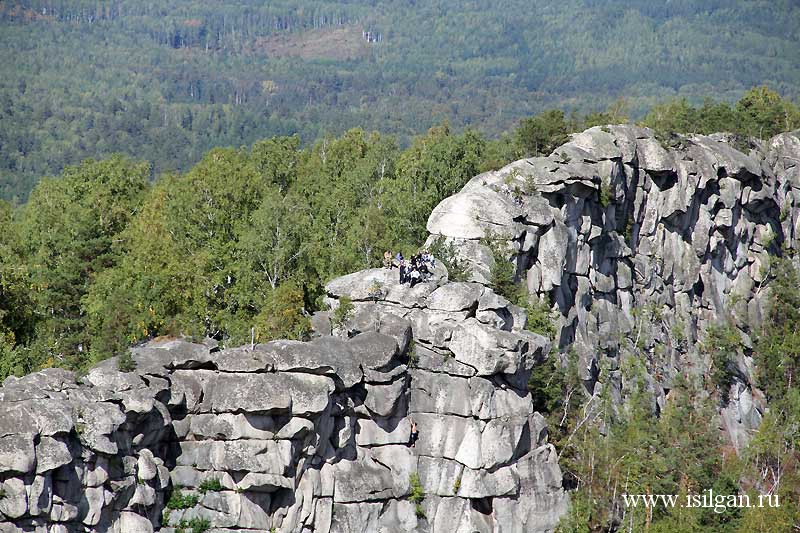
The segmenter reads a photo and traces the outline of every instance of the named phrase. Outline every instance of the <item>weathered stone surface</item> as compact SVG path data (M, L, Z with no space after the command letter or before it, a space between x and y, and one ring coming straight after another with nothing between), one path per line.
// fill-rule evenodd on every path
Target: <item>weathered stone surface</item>
M72 460L72 455L66 443L62 441L49 437L41 437L40 442L35 446L36 464L36 473L41 474L48 471L54 470L64 465L69 464Z
M504 224L506 244L516 252L512 259L533 296L552 299L559 313L557 338L562 352L574 345L582 354L581 373L588 381L597 380L598 353L626 351L637 327L656 369L651 378L668 386L672 377L690 367L697 373L698 343L712 318L733 315L742 332L759 328L769 293L758 288L770 266L768 246L779 239L784 247L800 250L800 194L800 138L797 133L781 135L765 143L752 143L748 154L737 148L736 139L726 135L674 137L667 146L648 129L629 126L608 126L577 134L550 156L520 161L474 178L459 193L439 204L430 218L430 232L445 235L465 252L474 275L485 275L494 260L474 253L473 243L484 229L466 207L483 203L490 207L499 195L505 201L508 189L530 183L537 191L515 199L523 208ZM454 329L451 338L428 336L425 341L455 353L459 361L493 371L510 362L492 348L502 342L479 342L477 333ZM756 395L754 410L747 395L733 395L731 406L720 413L733 443L740 449L760 421L760 416L742 414L764 412L763 396ZM514 329L502 312L482 310L479 303L476 320L495 329ZM753 382L750 369L743 368L740 385L747 387ZM675 340L675 331L689 332L688 339ZM642 313L642 309L658 309L658 315ZM671 347L657 354L655 346ZM697 324L688 331L682 324ZM739 303L728 302L732 293ZM616 384L614 394L623 397Z
M514 333L497 330L470 318L454 330L449 346L458 361L476 369L478 375L487 376L497 374L514 374L522 368L532 368L534 353L549 350L549 344L545 338L531 334Z
M140 515L130 512L122 512L114 530L120 533L151 533L154 531L153 524L146 518Z
M356 443L360 446L377 446L391 444L406 444L410 443L411 425L409 418L405 417L383 418L376 418L372 419L361 419L357 421L356 436Z
M234 441L203 441L193 442L189 441L180 443L180 453L176 461L178 466L189 466L201 470L234 471L275 474L282 475L291 463L292 451L292 446L289 441L281 440L268 441L256 440L238 440Z
M2 490L5 496L0 501L0 514L11 519L17 519L25 515L28 510L28 500L24 482L18 478L11 478L4 481L0 485L0 490Z
M633 344L647 359L651 373L644 377L663 407L663 392L678 373L708 371L708 362L696 351L709 324L724 313L743 331L757 331L769 296L768 272L779 246L800 250L800 137L785 133L743 155L726 135L677 138L668 149L646 128L612 125L581 132L550 156L522 160L471 179L462 191L438 205L429 219L430 244L443 235L468 266L470 283L450 282L440 259L431 280L413 287L399 284L397 269L370 269L330 281L326 300L334 309L344 295L355 301L355 318L335 330L326 316L315 317L316 338L310 342L282 341L219 351L214 342L192 343L184 339L158 339L131 349L137 370L121 374L113 358L97 366L78 382L72 373L51 369L20 378L8 378L0 390L0 464L3 520L48 531L156 531L167 499L176 490L199 496L197 505L170 514L170 525L195 518L209 519L213 531L355 531L504 532L553 531L568 505L555 449L548 443L545 419L533 410L527 385L532 368L549 356L563 359L574 348L586 390L608 390L617 403L625 401L628 384L619 369ZM740 355L729 402L718 415L733 444L741 450L766 411L764 398L754 386L752 358ZM506 243L519 280L540 303L532 316L488 288L495 257L480 239L489 233ZM410 475L416 471L425 490L424 521L407 499ZM556 354L547 339L524 329L546 326L549 301L554 317Z
M332 337L320 337L309 343L303 343L298 341L284 340L273 341L256 347L261 350L270 358L275 369L280 372L292 372L325 375L337 378L343 388L350 388L361 380L362 374L355 354L346 341Z
M427 307L432 310L453 311L458 311L467 310L473 307L484 292L484 287L476 283L449 283L432 292L428 298Z
M478 193L470 191L459 193L446 199L435 208L428 219L427 228L429 233L446 237L455 237L476 240L485 237L490 232L496 236L509 238L513 235L515 226L514 217L518 215L520 210L512 201L491 189L487 189Z
M351 339L348 343L351 350L357 356L362 367L375 370L384 370L389 368L398 352L398 344L394 337L377 332L365 332Z
M132 355L136 364L137 372L144 373L163 374L166 369L194 369L206 367L210 364L210 351L214 344L213 340L203 344L192 343L182 339L157 339L144 346L137 347L132 349Z
M226 350L222 352L214 357L214 364L220 371L227 372L269 372L273 371L275 367L275 363L274 359L270 353L263 350L260 344L256 350L249 347L243 347Z
M388 499L392 497L393 480L391 472L388 468L371 459L364 459L357 461L341 461L335 465L335 476L334 503L345 503L360 502L378 499Z
M34 469L36 459L32 436L24 435L9 435L4 437L0 437L0 473L5 474L13 474L11 473L24 474L30 472Z
M234 412L279 413L285 413L291 410L293 403L288 381L277 374L220 374L206 383L204 393L209 397L210 408L216 413Z

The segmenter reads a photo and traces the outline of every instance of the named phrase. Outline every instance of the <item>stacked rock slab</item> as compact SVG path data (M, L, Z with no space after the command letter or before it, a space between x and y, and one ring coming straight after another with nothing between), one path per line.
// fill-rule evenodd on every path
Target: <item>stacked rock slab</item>
M417 475L426 496L421 505L425 518L417 527L419 531L444 532L524 532L553 531L567 506L556 450L547 441L547 429L542 415L534 412L527 385L533 366L542 361L551 347L548 339L524 330L526 313L480 283L447 282L447 272L439 265L430 281L412 287L398 284L398 271L382 269L367 270L336 279L327 285L328 303L334 310L345 295L353 302L354 316L341 328L340 334L353 335L395 326L400 320L412 324L413 337L409 361L408 418L418 430L418 438L410 450L409 471ZM357 438L358 444L383 452L388 440L382 431ZM376 531L380 529L365 523L364 531Z
M384 301L385 309L374 310L374 298L356 301L360 314L340 336L321 335L309 342L283 341L226 350L178 339L156 340L132 350L135 372L119 373L117 360L108 360L81 378L63 370L46 370L19 379L10 377L0 389L0 532L52 532L105 531L132 533L189 531L207 526L214 533L321 532L508 532L553 531L567 504L555 451L547 442L544 421L533 410L525 387L532 365L546 355L548 341L520 330L525 315L481 285L448 283L444 275L414 288L397 284L395 270L383 287L403 304ZM335 298L338 286L369 285L382 270L354 274L333 282L329 292ZM421 481L425 497L420 503L410 501L412 478ZM416 343L412 334L419 324L422 338Z
M726 135L680 137L664 142L650 130L633 126L603 126L577 134L549 156L520 160L497 171L476 176L457 194L442 201L427 221L431 239L444 238L454 244L462 258L470 263L472 280L487 282L493 258L484 240L488 237L509 243L510 257L531 294L548 298L560 314L558 348L563 352L572 348L581 356L581 370L590 394L599 384L600 368L605 366L615 397L625 396L620 369L620 355L631 352L646 360L653 387L661 404L676 373L706 371L710 364L695 347L709 325L726 321L740 329L746 346L764 318L769 295L765 282L773 259L783 247L797 250L800 245L800 141L797 133L780 135L765 143L743 145ZM723 419L733 443L740 448L746 443L748 431L758 426L765 404L752 383L752 359L747 349L739 361Z

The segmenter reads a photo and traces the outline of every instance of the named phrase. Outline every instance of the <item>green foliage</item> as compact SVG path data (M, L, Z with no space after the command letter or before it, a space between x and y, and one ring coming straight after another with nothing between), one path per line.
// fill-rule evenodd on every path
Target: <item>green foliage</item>
M534 295L530 295L525 284L516 280L516 264L508 259L509 249L507 243L498 239L494 235L490 234L480 241L492 252L493 262L490 272L490 282L494 291L507 299L512 303L521 307L527 312L527 318L526 329L545 336L551 339L555 338L556 333L555 317L548 298L538 298Z
M591 533L590 525L592 518L592 514L593 502L587 492L578 492L572 496L571 503L568 511L560 520L556 529L556 533Z
M223 486L218 478L208 478L201 483L198 489L200 493L204 494L210 491L213 492L217 492L223 490Z
M794 386L784 392L781 397L773 399L768 410L748 447L742 455L742 474L745 480L753 485L761 494L769 492L779 497L781 508L767 508L756 510L745 510L740 531L790 531L800 520L800 509L786 502L795 502L800 495L800 475L797 465L800 460L800 435L797 430L800 425L800 390Z
M197 505L199 501L199 497L195 494L185 493L179 490L172 491L172 493L165 507L172 510L188 509Z
M300 285L293 279L280 285L269 293L263 304L261 310L253 319L255 326L255 339L259 342L264 342L275 339L288 339L303 340L307 339L311 331L310 319L306 315L304 305L304 293Z
M790 102L785 100L776 92L765 86L761 86L750 89L736 104L735 112L739 122L739 133L762 139L766 139L784 131L790 131L800 127L800 112L797 107Z
M60 180L43 180L23 208L0 205L0 374L20 374L54 365L80 370L110 356L126 353L129 345L163 335L215 338L228 346L278 338L305 339L310 331L309 314L319 308L327 279L378 264L384 249L417 250L427 234L425 227L430 210L445 197L460 189L482 167L485 139L473 132L456 135L443 125L414 140L410 148L401 152L393 140L355 129L338 138L327 136L309 149L301 149L298 137L279 137L256 143L251 149L215 149L187 173L165 176L152 188L147 185L148 168L117 157L67 170ZM438 260L449 261L455 279L465 275L465 267L445 245Z
M461 485L462 477L463 476L459 475L454 482L452 489L454 495L458 493L459 490Z
M556 317L548 298L544 297L540 299L530 295L526 295L519 304L526 312L527 318L525 329L532 332L548 337L551 341L555 339L557 333L556 322L555 324ZM523 288L520 292L525 292Z
M711 383L718 392L723 405L728 402L729 390L735 375L735 359L742 346L741 336L736 327L729 324L719 324L708 327L706 331L706 338L702 345L702 350L711 356L711 368L710 375Z
M724 531L719 524L738 520L734 513L720 517L707 510L655 507L649 517L643 507L625 509L620 494L697 494L712 487L726 494L735 494L738 489L730 484L729 467L723 463L721 449L723 445L715 418L715 407L697 385L678 376L660 417L656 416L653 397L645 381L645 369L640 361L630 358L623 366L628 393L627 410L616 413L601 391L597 405L598 420L587 420L579 426L572 422L567 437L558 444L561 452L560 462L567 478L575 480L579 489L573 498L573 508L560 524L559 531L591 531L606 530L620 518L620 511L625 510L624 530L643 531L649 523L652 531ZM585 420L581 413L576 419Z
M787 391L798 387L797 381L800 377L800 273L797 266L788 258L784 259L772 258L775 263L771 270L775 276L770 282L770 300L767 317L764 321L763 329L757 340L755 348L755 356L758 367L757 382L770 400L781 399Z
M334 310L331 317L331 321L335 328L342 328L352 316L354 312L354 306L351 299L347 296L343 296L339 298L339 305Z
M601 207L605 208L609 206L613 200L613 193L612 189L611 184L604 180L601 183L599 194L599 202Z
M573 349L567 353L567 362L566 367L562 367L558 357L552 356L544 360L541 364L534 366L528 384L528 388L531 393L534 410L548 416L554 432L563 428L569 413L583 400L579 393L581 382L578 372L578 355Z
M412 137L447 118L456 130L477 123L494 135L507 130L524 115L547 117L546 109L566 109L583 113L610 108L588 116L585 125L619 123L627 114L639 116L655 102L676 93L698 103L706 95L732 102L748 87L769 81L797 97L796 32L800 10L794 3L682 1L679 6L617 0L589 3L572 0L546 3L536 10L523 0L510 0L502 5L451 1L389 3L376 10L371 3L273 0L205 3L187 0L151 3L120 0L113 7L82 2L61 3L56 7L44 0L11 0L0 5L0 52L5 60L0 67L0 151L1 197L23 200L41 175L54 175L88 157L103 158L118 151L153 162L156 174L190 169L210 147L249 145L259 139L297 131L308 144L325 132L340 134L355 123L398 135L403 146ZM753 121L754 132L771 127L779 116ZM362 28L381 35L381 42L360 41ZM762 104L758 98L744 109L758 114ZM558 110L542 125L559 124ZM286 167L270 167L278 181ZM630 96L627 105L616 99L621 94Z
M121 258L116 243L139 208L147 191L148 165L133 163L119 156L105 161L87 161L79 166L67 168L60 180L44 180L34 191L29 202L20 213L20 231L24 244L24 252L30 267L31 298L36 318L34 325L37 340L28 345L32 367L53 366L81 367L96 359L114 355L103 345L93 346L83 300L99 274L117 264Z
M446 123L440 126L431 128L426 135L415 138L410 147L397 157L395 165L396 179L385 181L383 201L387 212L387 231L395 243L404 242L417 246L427 238L426 223L431 211L443 199L459 191L469 180L481 171L486 144L484 137L470 129L459 135L454 134ZM398 248L390 245L389 250Z
M680 317L676 317L670 329L670 333L672 341L676 346L680 346L684 344L687 340L686 331L685 333L686 324L685 320Z
M485 237L481 239L481 244L485 246L490 250L493 260L490 271L490 283L494 291L514 303L522 302L526 297L526 290L524 286L516 281L516 264L509 260L510 251L509 246L506 241L498 238L490 232Z
M410 491L408 498L411 502L415 504L415 513L418 518L425 518L425 513L422 504L426 496L417 472L412 472L409 477Z
M653 107L643 120L644 125L653 128L657 137L665 148L675 148L681 141L675 134L727 132L736 134L743 137L752 137L767 139L781 132L794 130L800 126L800 109L794 104L766 86L750 88L734 106L724 102L715 102L707 98L701 106L694 107L686 98L669 100Z
M136 367L136 363L134 360L130 351L126 350L121 353L118 357L117 362L118 370L121 372L131 372L135 371Z
M575 125L568 123L563 112L559 110L549 110L532 117L522 119L516 131L517 142L525 155L530 156L549 155L553 150L567 141L568 134L575 130Z
M607 108L603 111L598 111L590 113L583 117L580 123L580 130L589 128L595 126L604 126L610 124L622 124L630 122L630 103L624 97L620 97L609 104Z
M410 494L408 498L412 503L418 503L422 502L425 498L425 493L421 483L419 477L418 473L412 472L409 477L410 490L411 490Z
M460 259L457 252L454 242L448 242L446 238L442 236L437 236L433 241L429 250L436 260L442 262L447 270L449 281L464 282L469 281L469 272L466 260Z
M207 531L211 528L210 522L207 519L195 518L190 520L181 520L176 528L176 533L203 533Z

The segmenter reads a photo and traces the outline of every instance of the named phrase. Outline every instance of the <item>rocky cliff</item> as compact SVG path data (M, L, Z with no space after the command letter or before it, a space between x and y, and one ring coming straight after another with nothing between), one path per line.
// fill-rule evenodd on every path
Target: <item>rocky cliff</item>
M733 443L739 449L748 441L748 431L757 427L765 407L762 395L754 388L750 335L762 322L769 293L766 284L773 258L783 250L800 248L800 132L780 135L768 141L744 143L725 135L656 138L651 130L630 126L595 127L575 136L549 156L518 161L496 171L474 177L459 193L443 201L430 216L427 229L434 236L446 237L471 266L472 279L486 283L494 258L485 241L486 236L509 243L507 258L516 264L517 278L525 282L529 293L550 301L558 312L558 348L562 353L574 348L581 360L582 377L590 394L599 387L600 369L605 366L613 394L619 403L626 395L619 360L629 355L643 359L660 406L677 373L707 373L712 363L698 350L709 324L729 323L740 330L746 348L736 362L735 377L721 417Z
M6 381L0 392L0 531L111 531L133 533L156 531L273 532L551 531L567 504L555 450L548 443L543 418L534 412L526 385L532 366L550 350L546 338L520 330L526 317L480 283L450 283L441 269L431 281L412 288L398 285L397 272L378 269L341 278L328 286L332 296L347 294L357 300L358 312L339 336L323 335L308 343L284 341L226 350L176 339L155 341L132 350L136 371L119 373L117 360L109 360L78 380L72 373L53 369ZM377 279L385 295L376 305L374 288ZM324 315L315 321L326 328Z
M354 304L352 317L334 326L326 312L314 316L316 338L309 342L283 341L220 351L213 342L194 343L184 339L158 339L131 351L136 370L121 373L113 358L80 377L55 368L5 382L0 391L0 531L71 532L75 531L356 532L552 532L568 504L555 449L548 442L544 419L534 411L527 385L533 365L573 349L579 356L587 397L605 383L621 404L627 394L619 363L627 356L644 359L652 388L661 404L679 372L705 373L711 365L697 347L709 325L727 319L747 338L765 315L771 259L783 249L800 247L800 138L789 134L744 147L723 136L690 136L659 142L648 129L612 125L578 134L548 157L523 160L475 178L434 210L427 225L433 239L443 236L469 264L470 282L452 282L439 261L433 278L412 288L398 283L396 270L372 269L333 280L326 289L333 310L346 295ZM485 238L508 244L508 257L530 293L550 302L558 315L556 343L526 330L527 314L488 287L494 255ZM744 349L721 417L734 445L742 447L764 411L764 400L752 383L753 361Z

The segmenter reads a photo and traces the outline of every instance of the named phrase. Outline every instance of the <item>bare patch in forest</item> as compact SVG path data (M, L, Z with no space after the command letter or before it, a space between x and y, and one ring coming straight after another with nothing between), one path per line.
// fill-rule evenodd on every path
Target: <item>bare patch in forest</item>
M45 14L46 10L42 13L19 5L7 5L3 2L0 2L0 19L5 18L12 20L21 22L48 21L52 22L54 19L53 17Z
M274 57L298 57L304 59L326 59L337 60L356 59L366 57L370 50L370 45L364 37L362 28L358 26L343 26L345 27L315 29L301 32L289 32L258 38L253 45L253 52Z

